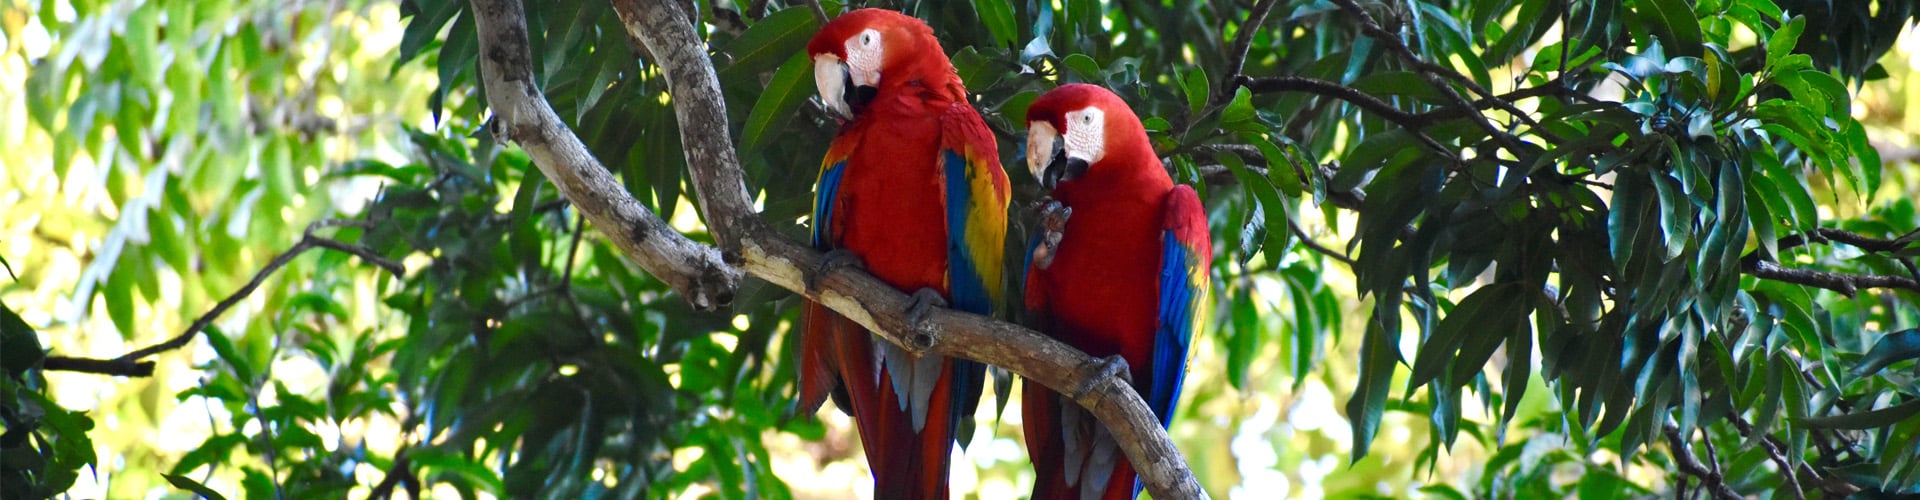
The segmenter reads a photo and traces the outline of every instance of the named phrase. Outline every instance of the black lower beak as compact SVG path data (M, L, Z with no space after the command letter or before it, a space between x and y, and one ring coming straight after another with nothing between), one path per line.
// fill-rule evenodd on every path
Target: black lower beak
M877 88L872 86L858 86L854 84L850 72L842 72L845 76L845 85L843 85L843 101L847 103L848 107L857 114L873 101L877 94Z
M1043 186L1049 189L1055 188L1059 182L1072 180L1084 174L1089 165L1085 160L1074 158L1069 158L1065 153L1063 148L1056 142L1053 155L1040 180Z

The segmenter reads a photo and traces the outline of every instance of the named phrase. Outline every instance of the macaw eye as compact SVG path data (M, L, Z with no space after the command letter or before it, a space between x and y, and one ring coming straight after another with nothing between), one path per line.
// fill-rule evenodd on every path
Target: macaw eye
M1092 124L1092 119L1091 115L1086 115L1082 114L1081 121L1085 124Z
M873 37L872 33L863 33L861 39L861 43L864 45L869 45L869 46L873 44Z

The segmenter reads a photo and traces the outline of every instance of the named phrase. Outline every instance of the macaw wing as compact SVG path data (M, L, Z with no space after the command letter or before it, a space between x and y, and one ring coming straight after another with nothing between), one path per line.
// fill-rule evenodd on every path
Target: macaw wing
M844 134L834 140L822 162L821 170L816 182L816 195L810 220L811 230L811 243L816 249L827 250L836 247L839 230L835 225L834 215L837 208L837 192L849 157L858 141L852 134Z
M1203 299L1209 288L1208 270L1211 264L1211 247L1204 209L1196 194L1189 186L1174 187L1163 203L1162 222L1163 253L1159 282L1159 322L1155 333L1152 366L1153 379L1147 401L1164 427L1169 425L1184 379L1188 354L1194 332L1202 325L1200 316Z
M985 125L969 104L957 103L943 116L941 153L945 183L949 257L949 295L954 308L980 314L989 314L1001 299L1003 288L1003 257L1010 187L999 162L997 147Z
M941 156L945 186L948 244L948 298L952 308L989 316L1002 299L1004 287L1004 248L1010 187L999 161L996 143L982 120L969 104L963 102L952 105L941 117L942 133ZM952 369L954 375L952 393L959 403L949 406L953 423L970 422L985 382L985 366L969 360L955 360Z
M803 310L799 410L810 415L831 395L843 411L851 411L837 366L838 362L834 337L859 333L857 326L815 302L807 301ZM841 178L857 138L846 133L835 140L824 158L816 186L816 196L811 217L811 243L817 250L828 250L837 246L839 230L833 217L838 206L837 194Z

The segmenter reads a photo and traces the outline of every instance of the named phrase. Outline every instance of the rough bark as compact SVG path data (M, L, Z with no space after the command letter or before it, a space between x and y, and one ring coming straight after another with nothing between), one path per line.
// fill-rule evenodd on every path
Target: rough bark
M686 238L641 204L591 154L578 137L559 118L533 81L524 12L521 2L477 0L472 3L481 49L481 73L493 118L492 132L521 146L540 170L583 215L629 258L648 273L668 283L697 309L712 310L730 303L742 275L740 270L723 262L719 251ZM692 158L696 148L690 146L687 151ZM683 112L681 122L688 122Z

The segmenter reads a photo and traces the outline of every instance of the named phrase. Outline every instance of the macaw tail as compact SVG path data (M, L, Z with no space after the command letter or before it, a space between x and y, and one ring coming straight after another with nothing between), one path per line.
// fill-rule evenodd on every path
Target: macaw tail
M897 349L849 320L811 301L804 312L801 366L801 409L812 413L830 394L839 406L854 416L874 479L874 499L948 499L948 475L954 431L954 414L950 388L955 362L950 359L913 359L939 371L927 402L923 425L917 431L912 413L903 404L883 361L885 349Z
M1034 461L1036 479L1031 499L1094 500L1131 500L1138 496L1136 473L1109 432L1084 409L1041 384L1028 379L1024 384L1022 397L1023 425L1029 452Z

